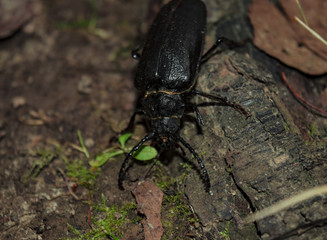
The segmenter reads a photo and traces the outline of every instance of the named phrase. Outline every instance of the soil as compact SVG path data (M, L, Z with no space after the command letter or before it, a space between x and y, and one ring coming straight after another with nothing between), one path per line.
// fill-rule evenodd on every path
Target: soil
M108 204L121 206L128 202L136 202L131 192L134 183L126 181L126 191L118 189L117 180L123 156L107 163L102 167L92 191L80 185L73 189L77 199L67 189L66 167L65 158L88 160L75 146L80 145L76 131L81 131L87 149L92 157L116 143L114 139L126 126L137 105L138 94L133 85L134 72L137 62L131 58L130 52L140 43L160 6L159 1L113 0L61 0L53 1L43 0L25 1L20 2L18 13L11 16L13 21L20 22L19 26L9 24L0 41L0 197L1 220L0 239L60 239L77 237L68 225L83 233L90 231L88 213L96 214L87 202L99 203L104 195ZM167 239L327 239L327 197L316 197L274 216L246 225L242 219L247 215L304 190L326 183L327 177L327 127L326 119L309 111L295 100L281 80L277 61L258 50L250 42L240 48L223 51L209 59L201 68L197 88L207 92L219 94L244 106L251 116L247 118L233 109L223 106L208 106L200 109L206 126L196 128L194 119L185 119L180 135L188 141L205 160L212 184L212 196L206 193L199 168L187 151L185 156L178 148L160 156L167 174L172 177L180 176L183 172L178 163L187 162L194 167L185 178L182 185L164 193L168 197L181 190L183 201L199 219L199 223L191 223L184 219L175 220L175 236L165 234ZM220 36L229 37L237 41L251 37L251 28L246 16L247 1L208 1L208 31L206 39L206 50ZM311 95L326 92L326 76L308 76L285 66L286 73L300 85L312 89ZM122 239L144 239L143 225L139 222L125 227ZM128 178L138 180L151 170L151 166L134 162L128 169ZM138 124L132 139L134 143L145 135L146 129L142 124ZM84 24L90 19L97 19L96 26ZM162 215L166 216L170 209L162 208ZM92 1L97 3L96 11L92 10ZM224 237L223 231L228 231L229 238ZM205 99L199 97L194 101L201 102ZM153 181L156 174L148 174ZM59 146L61 150L60 154L55 154Z

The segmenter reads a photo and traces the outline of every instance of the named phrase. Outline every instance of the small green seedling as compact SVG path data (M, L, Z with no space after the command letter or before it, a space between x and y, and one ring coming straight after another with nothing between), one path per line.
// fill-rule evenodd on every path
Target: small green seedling
M89 158L89 154L88 151L85 146L80 130L77 131L78 136L81 146L81 151L85 154L86 158Z
M36 156L40 157L38 161L37 159L33 164L33 166L29 173L24 177L24 184L30 177L35 178L36 178L42 170L43 169L49 165L53 160L53 159L57 157L60 151L60 149L58 146L55 151L46 149L41 149L36 151L35 154Z
M127 133L122 135L118 138L118 140L122 147L125 147L125 144L129 138L130 138L132 134L131 133Z
M118 139L120 146L116 146L111 148L97 156L94 160L89 161L89 165L94 168L96 168L100 167L104 164L110 159L114 157L125 153L129 153L130 152L132 148L130 147L126 147L126 142L130 139L132 134L131 133L128 133L121 135ZM157 150L154 148L150 146L144 145L137 151L132 155L138 160L143 161L147 161L151 160L155 158L157 154Z
M70 144L73 148L81 152L85 155L87 160L90 167L84 166L84 161L80 159L76 159L71 162L63 155L61 156L66 164L67 172L67 176L76 179L78 183L85 186L90 189L91 189L100 171L100 167L110 160L113 160L114 157L120 155L125 154L131 151L131 147L126 147L126 143L131 136L131 133L124 134L120 136L118 140L120 144L111 148L106 151L100 153L93 157L91 157L85 145L81 132L79 130L77 132L80 145ZM155 148L148 146L142 146L133 156L138 160L143 161L147 161L152 159L158 154ZM52 155L46 158L52 158Z

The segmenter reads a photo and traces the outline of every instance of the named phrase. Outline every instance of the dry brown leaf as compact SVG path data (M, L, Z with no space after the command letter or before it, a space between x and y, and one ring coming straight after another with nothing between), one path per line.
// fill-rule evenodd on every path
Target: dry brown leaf
M145 215L146 219L143 219L142 222L144 229L145 240L160 240L164 230L163 229L161 221L161 206L163 197L163 193L153 182L147 181L142 181L138 183L136 189L132 192L135 197L138 205L138 211Z
M254 30L254 44L259 48L288 65L308 74L317 75L327 73L327 61L320 55L315 54L317 50L312 51L306 44L302 46L303 42L299 42L299 36L297 35L298 29L293 27L293 23L288 20L273 4L266 0L253 0L253 1L249 9L249 14ZM297 8L296 4L293 8ZM298 12L297 16L299 16Z
M300 11L297 6L296 1L284 0L280 1L280 2L290 21L293 29L295 29L296 34L298 42L302 43L317 54L327 61L327 46L320 41L306 30L306 29L296 22L291 20L296 16L302 19ZM314 0L316 1L308 0L300 1L306 19L307 19L309 27L315 31L323 38L327 41L327 4L326 0Z

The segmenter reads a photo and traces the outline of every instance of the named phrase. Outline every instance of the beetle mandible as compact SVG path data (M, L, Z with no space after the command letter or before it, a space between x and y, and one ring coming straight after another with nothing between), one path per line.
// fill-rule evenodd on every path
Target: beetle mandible
M145 114L151 122L152 131L148 134L129 152L122 165L119 174L119 187L123 189L122 182L127 164L132 155L136 151L147 141L156 138L159 144L164 147L168 147L174 142L179 142L191 152L199 164L203 174L207 191L210 191L210 181L208 173L200 157L190 144L185 141L178 133L181 119L187 107L196 113L197 122L203 126L203 121L197 106L193 104L187 105L185 98L194 95L199 95L224 104L234 108L243 114L247 115L247 113L240 105L227 101L224 97L214 96L194 89L200 64L216 46L220 43L222 39L218 39L216 43L207 53L202 56L206 26L206 8L204 3L200 0L173 0L162 7L152 25L148 34L136 72L136 77L134 83L136 88L144 93L141 103L142 109L134 113L130 121L129 126L134 122L135 115L141 113Z

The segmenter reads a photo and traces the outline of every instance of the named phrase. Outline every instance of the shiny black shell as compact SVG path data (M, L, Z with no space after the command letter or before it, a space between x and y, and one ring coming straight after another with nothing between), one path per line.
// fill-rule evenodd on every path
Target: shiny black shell
M183 92L190 90L194 85L198 71L203 49L206 23L206 8L203 2L199 0L174 0L163 6L151 27L147 37L137 70L134 84L138 90L151 92L152 91Z

